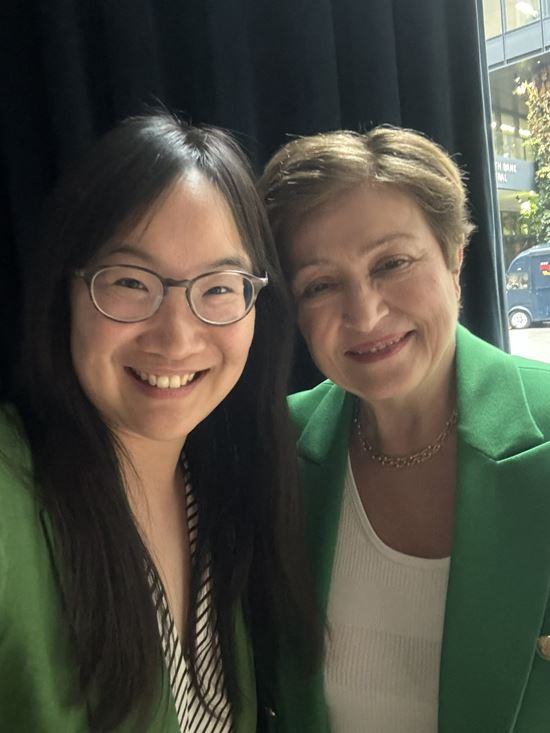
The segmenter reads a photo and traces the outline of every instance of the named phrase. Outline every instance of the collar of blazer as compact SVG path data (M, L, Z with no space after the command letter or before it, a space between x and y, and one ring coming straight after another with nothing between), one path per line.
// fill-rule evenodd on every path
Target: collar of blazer
M456 363L459 421L459 432L461 440L480 451L490 458L499 459L516 454L544 442L544 436L533 417L526 395L519 369L514 361L506 354L474 336L462 326L458 326ZM315 390L324 389L325 393L321 400L316 396L314 400L317 404L314 411L308 410L307 398L301 400L301 405L295 409L299 423L301 411L309 415L298 443L298 451L301 456L316 463L323 463L329 453L336 448L347 447L353 407L353 396L329 382L325 382ZM291 405L295 406L291 396Z
M545 415L546 437L535 417L548 412L539 405L550 391L550 368L516 360L480 340L459 325L457 330L458 454L457 499L440 671L439 733L456 733L464 731L514 731L535 657L537 636L550 631L545 625L550 569L550 494L547 481L550 467L549 416ZM327 603L346 463L353 399L332 383L324 383L309 404L307 394L291 402L294 416L303 429L298 447L303 464L314 558L320 598ZM530 395L526 392L526 376L530 381Z

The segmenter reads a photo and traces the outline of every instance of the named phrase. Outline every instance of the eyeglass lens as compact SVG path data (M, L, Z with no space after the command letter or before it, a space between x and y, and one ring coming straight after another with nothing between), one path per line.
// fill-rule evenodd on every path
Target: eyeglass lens
M154 314L161 304L164 294L163 284L155 274L131 267L120 266L106 269L98 272L92 281L92 296L98 308L106 315L117 320L129 322L142 320ZM205 275L195 279L189 289L189 295L194 311L199 318L215 323L223 324L238 320L246 313L254 297L254 290L251 282L245 276L238 273L220 272Z

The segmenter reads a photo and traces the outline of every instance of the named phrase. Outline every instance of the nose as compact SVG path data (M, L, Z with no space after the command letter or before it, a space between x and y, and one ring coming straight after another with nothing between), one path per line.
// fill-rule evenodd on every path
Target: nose
M382 293L367 280L361 280L348 287L345 292L344 296L342 317L345 325L364 332L371 331L389 311L389 307Z
M140 345L147 351L156 353L173 360L180 359L204 349L206 334L209 326L198 319L191 310L184 290L179 288L170 288L159 309L150 319L144 322L147 326L140 338Z

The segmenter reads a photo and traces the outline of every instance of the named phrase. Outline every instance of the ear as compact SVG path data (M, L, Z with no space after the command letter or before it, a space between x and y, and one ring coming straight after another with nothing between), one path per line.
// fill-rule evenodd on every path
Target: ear
M461 293L460 280L460 276L464 258L464 247L460 246L456 251L455 256L455 265L452 271L454 283L455 290L457 297L458 301L460 301Z
M457 274L460 274L462 268L464 257L464 246L460 245L457 249L455 253L455 268L453 268L453 272L457 272Z

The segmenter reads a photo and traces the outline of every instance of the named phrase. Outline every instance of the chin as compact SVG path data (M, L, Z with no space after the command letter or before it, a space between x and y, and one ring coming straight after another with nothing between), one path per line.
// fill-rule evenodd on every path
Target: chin
M414 391L416 384L415 379L403 377L386 378L382 377L378 383L363 384L354 386L349 384L348 391L358 395L367 402L376 402L402 398Z
M135 438L153 443L175 443L179 442L183 445L189 432L196 426L197 422L190 425L186 422L174 420L169 421L165 420L154 420L151 419L146 422L134 421L123 424L119 422L115 429L115 431L124 443L124 436L128 436L130 439Z

